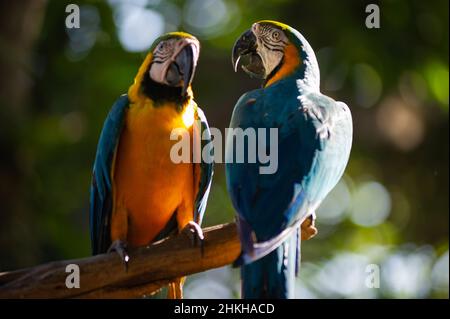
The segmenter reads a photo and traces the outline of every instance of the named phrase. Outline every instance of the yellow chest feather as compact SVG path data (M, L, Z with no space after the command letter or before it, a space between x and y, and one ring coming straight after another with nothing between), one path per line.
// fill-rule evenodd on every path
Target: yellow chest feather
M116 155L113 178L114 184L114 206L113 211L125 211L129 220L128 231L135 238L130 240L140 244L149 240L158 233L185 199L193 197L193 163L173 163L170 157L170 150L177 141L169 139L173 128L187 128L185 123L189 116L189 104L182 113L177 111L175 105L167 105L155 107L149 101L138 104L132 104L127 112Z

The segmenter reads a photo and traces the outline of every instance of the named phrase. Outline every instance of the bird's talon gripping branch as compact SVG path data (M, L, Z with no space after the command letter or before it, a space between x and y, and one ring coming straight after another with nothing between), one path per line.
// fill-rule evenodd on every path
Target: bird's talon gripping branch
M192 244L195 246L199 245L200 247L202 256L203 256L204 250L204 236L203 232L201 228L198 224L193 221L190 221L186 226L183 231L191 240Z
M122 261L124 265L126 273L128 270L128 263L130 259L130 258L127 251L127 243L121 240L117 240L112 243L107 252L109 253L114 251L118 254Z
M305 219L301 225L301 239L304 240L308 240L314 237L318 232L317 228L315 226L315 219L313 215L310 215L309 217Z

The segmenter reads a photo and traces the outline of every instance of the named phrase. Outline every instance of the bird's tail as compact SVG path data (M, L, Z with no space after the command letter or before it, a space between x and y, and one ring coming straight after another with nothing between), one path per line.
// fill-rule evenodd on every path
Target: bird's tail
M299 246L299 231L292 233L281 245L269 254L262 258L256 261L241 267L242 289L242 297L246 299L289 299L294 298L295 280L297 270L297 266L300 257Z

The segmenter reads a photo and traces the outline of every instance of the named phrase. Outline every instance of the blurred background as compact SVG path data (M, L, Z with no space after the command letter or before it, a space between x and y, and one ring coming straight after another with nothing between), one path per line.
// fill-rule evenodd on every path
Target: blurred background
M75 1L81 12L81 29L67 29L65 25L67 1L20 0L0 3L0 271L26 267L53 260L90 256L88 209L91 169L101 128L110 107L119 95L126 92L153 40L163 33L176 30L191 32L201 40L202 48L200 60L193 86L198 104L203 108L211 126L223 129L227 126L235 103L242 93L261 85L241 72L235 74L231 68L230 51L235 39L254 22L261 19L279 20L299 30L314 48L320 65L322 92L349 105L354 119L354 143L349 165L344 177L317 212L319 235L312 240L303 243L302 266L296 289L298 298L449 298L449 222L448 175L449 139L448 1L391 1L205 0L172 1L146 0ZM189 277L185 291L187 298L239 298L239 271L228 266ZM204 226L233 221L234 212L227 195L222 165L217 165ZM366 4L379 3L381 18L380 29L366 29ZM365 285L369 264L378 264L380 271L380 288L371 289Z

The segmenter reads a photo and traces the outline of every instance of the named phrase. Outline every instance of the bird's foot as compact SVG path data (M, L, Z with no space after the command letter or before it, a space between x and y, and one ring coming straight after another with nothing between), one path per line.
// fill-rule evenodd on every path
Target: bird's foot
M305 219L301 225L301 239L304 240L308 240L314 237L318 232L317 228L315 226L315 216L311 215Z
M114 251L118 254L122 261L124 265L126 273L128 270L128 263L130 259L130 258L127 251L127 243L121 240L115 240L111 245L108 250L107 252L109 253L113 251Z
M204 235L202 230L200 226L195 222L194 221L190 221L184 228L182 231L184 233L189 237L193 245L195 246L199 245L200 247L202 256L203 256L204 248Z

